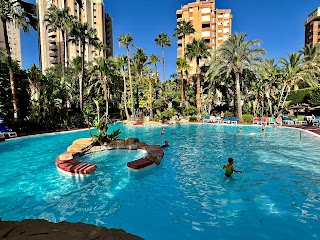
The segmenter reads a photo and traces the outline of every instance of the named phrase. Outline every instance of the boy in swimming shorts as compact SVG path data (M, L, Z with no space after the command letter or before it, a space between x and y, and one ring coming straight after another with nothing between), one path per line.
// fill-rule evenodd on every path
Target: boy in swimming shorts
M225 176L228 177L232 177L230 176L234 173L232 172L238 172L242 173L243 172L239 170L235 170L233 166L234 162L233 158L228 158L228 163L230 163L225 165L224 164L223 169L227 169L226 170Z

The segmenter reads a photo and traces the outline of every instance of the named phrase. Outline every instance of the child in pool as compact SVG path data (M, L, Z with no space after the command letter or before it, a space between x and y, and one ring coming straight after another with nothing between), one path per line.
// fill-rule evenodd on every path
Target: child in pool
M226 169L225 176L228 177L232 177L230 176L234 173L232 172L238 172L242 173L243 172L239 170L235 170L233 166L234 162L233 158L228 158L228 164L224 165L223 168L224 169Z

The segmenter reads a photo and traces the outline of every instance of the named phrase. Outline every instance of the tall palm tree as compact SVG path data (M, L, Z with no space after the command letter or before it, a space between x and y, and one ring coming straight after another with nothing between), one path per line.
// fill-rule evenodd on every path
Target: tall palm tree
M32 105L37 106L39 105L40 95L40 83L42 76L41 70L37 68L35 64L32 64L30 68L28 70L28 76L30 92L30 98L32 102Z
M182 57L185 57L185 49L186 43L185 45L186 36L193 34L195 31L195 30L191 22L183 20L184 21L179 22L178 25L174 31L174 37L182 37Z
M8 24L12 24L20 28L27 33L28 27L27 18L25 12L21 7L19 3L12 3L12 1L6 0L0 0L0 17L2 21L6 51L10 80L10 84L12 95L12 100L14 112L14 119L17 120L18 118L18 108L17 99L13 69L11 53L9 41L7 28Z
M257 40L251 40L245 42L246 34L241 34L237 33L233 35L218 48L217 53L218 57L213 59L207 74L212 74L212 76L218 75L221 71L225 71L228 78L231 75L234 80L236 87L237 107L239 122L243 122L242 111L241 93L240 82L240 78L244 70L247 69L249 70L254 69L258 66L258 63L262 62L262 55L266 53L264 50L258 47L261 41Z
M61 54L62 74L64 78L65 76L66 56L68 51L67 50L67 43L66 39L67 37L67 33L71 30L74 18L74 17L69 14L69 8L67 8L59 9L56 5L52 4L47 11L46 10L44 21L45 19L47 29L49 29L49 31L55 31L59 30L61 34L62 38L62 45L61 43L62 49Z
M206 43L204 39L193 39L193 41L186 46L187 48L186 57L191 60L191 61L195 59L196 60L196 64L197 84L197 91L196 95L197 103L197 108L198 114L200 114L201 108L201 93L200 89L201 85L201 77L200 60L207 58L211 56L210 50L210 46Z
M177 68L179 72L180 70L181 82L181 108L183 112L184 106L184 75L190 67L190 66L188 62L185 58L178 58L176 62Z
M79 79L80 97L80 109L83 110L84 101L83 96L83 86L84 79L85 57L85 50L87 45L91 45L95 47L99 47L100 41L97 37L97 33L95 29L89 27L88 23L83 24L79 22L74 22L70 34L70 41L76 44L80 44L81 52L81 57L82 61L81 68L81 74Z
M149 88L148 101L149 99L149 116L150 120L153 120L153 87L154 81L155 83L153 76L152 78L152 73L153 73L152 69L151 69L146 66L145 65L144 71L146 75L147 80Z
M144 69L145 67L148 63L148 57L144 50L142 48L138 48L137 47L136 52L133 56L133 67L135 72L138 79L137 84L137 99L140 107L139 93L140 87L140 86L143 82L144 78Z
M149 59L150 63L150 64L154 65L155 69L156 77L157 81L159 79L159 75L158 71L157 64L159 61L159 57L157 55L153 54L151 54Z
M133 40L133 37L129 34L124 35L124 34L120 36L119 36L118 40L119 44L120 47L124 46L126 47L127 55L127 60L129 79L130 89L131 105L131 109L132 119L134 118L135 114L134 104L133 93L133 88L131 71L130 56L130 50L129 46L130 46Z
M118 55L115 60L117 66L121 73L123 80L123 88L124 86L123 93L123 97L125 112L127 121L128 120L130 119L130 116L128 112L127 105L127 96L126 98L127 92L127 87L125 71L126 64L127 60L125 55Z
M302 53L292 53L288 55L288 59L282 58L284 57L279 58L280 70L282 80L281 83L281 94L279 100L278 107L278 111L282 110L289 94L292 88L298 89L298 82L304 82L310 86L318 86L318 81L315 77L318 72L314 69L310 69L304 68L303 63Z
M103 98L105 102L105 109L106 107L105 117L106 125L108 122L109 111L109 107L110 89L111 79L113 79L116 72L116 64L113 58L100 58L94 60L93 70L99 74L99 82L93 82L95 83L90 87L94 87L98 90L97 83L101 86Z
M164 47L168 46L169 48L171 45L171 41L167 34L161 32L155 40L156 44L160 46L161 46L162 50L162 58L161 63L162 61L163 78L163 82L165 82L165 60Z

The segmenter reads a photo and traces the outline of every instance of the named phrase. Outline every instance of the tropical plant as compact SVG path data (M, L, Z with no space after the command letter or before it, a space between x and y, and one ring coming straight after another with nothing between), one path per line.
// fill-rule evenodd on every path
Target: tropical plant
M284 108L286 100L289 95L292 88L297 89L299 88L298 83L303 82L310 86L318 86L318 81L315 77L316 73L317 73L315 69L311 68L305 68L303 64L303 59L301 53L292 53L288 55L288 60L282 57L279 59L281 79L280 87L281 87L280 97L278 101L278 112Z
M155 68L155 72L157 80L159 79L159 75L158 71L157 64L159 61L159 57L157 55L153 54L151 54L149 58L149 61L151 62L149 62L152 66L153 64Z
M196 64L197 84L197 92L196 96L197 102L197 108L198 114L200 114L201 108L201 89L200 91L201 83L201 77L200 60L207 58L211 56L210 50L210 46L206 43L204 39L193 39L192 43L187 44L187 48L186 57L191 60L191 61L195 59L196 60Z
M235 85L237 100L237 106L239 122L243 122L242 111L242 101L240 81L241 76L245 69L252 70L256 69L258 65L262 60L262 55L266 53L263 49L259 48L260 42L259 40L251 40L245 42L246 34L241 34L237 33L233 35L218 48L217 53L217 57L213 58L208 71L207 76L214 77L224 72L228 78L230 75L234 81Z
M188 62L185 58L178 58L176 62L177 68L179 72L180 70L181 82L181 108L183 112L184 106L184 77L185 73L187 76L187 72L190 67L189 63Z
M95 108L96 106L96 110L95 112L93 111L89 108L84 109L84 113L89 130L91 136L94 141L94 145L100 145L107 144L113 141L117 140L118 136L121 132L119 128L115 131L113 130L111 134L108 134L108 125L106 122L106 117L104 113L100 118L100 112L99 101L95 100L94 99ZM90 128L91 127L93 127L97 129L97 135L93 134Z
M165 82L165 60L164 47L168 46L169 48L171 45L171 41L167 34L161 32L155 40L156 44L160 46L161 46L162 50L162 61L161 59L163 74L163 82Z
M84 101L83 96L83 88L85 65L85 52L86 46L91 45L95 47L99 47L100 41L97 37L97 34L96 29L90 28L88 23L87 22L83 24L79 22L75 21L73 24L70 34L70 41L76 44L80 44L81 52L81 74L79 79L80 103L80 109L83 110Z
M74 17L69 14L69 8L67 8L59 9L56 5L52 4L48 9L45 14L44 22L45 21L46 22L46 26L49 31L50 32L59 30L61 34L62 38L62 42L61 46L62 46L61 54L62 74L64 78L65 76L66 56L68 51L68 47L66 39L68 33L71 29L73 25Z
M185 56L185 49L186 43L185 45L186 36L193 34L195 31L195 30L191 22L189 22L184 20L180 22L179 21L178 25L174 31L174 37L182 38L182 56L180 57L184 58Z
M6 50L7 60L10 78L10 84L12 95L12 100L14 112L14 119L17 120L18 118L18 110L17 95L15 86L15 82L13 73L13 69L11 53L9 41L7 28L8 24L13 24L11 25L17 26L27 33L28 27L27 18L24 10L19 3L13 3L12 1L4 0L0 0L0 18L2 22L3 32Z
M128 120L130 119L130 116L128 112L127 105L127 87L125 70L127 60L125 55L118 55L115 60L116 63L118 68L120 69L120 72L123 79L123 99L125 111L127 121Z
M133 91L133 87L131 71L130 56L130 50L129 46L130 46L133 40L133 37L129 34L125 35L121 35L118 39L119 45L120 47L124 46L126 47L127 55L127 60L129 79L130 88L131 106L131 113L132 119L134 118L135 114L134 104Z

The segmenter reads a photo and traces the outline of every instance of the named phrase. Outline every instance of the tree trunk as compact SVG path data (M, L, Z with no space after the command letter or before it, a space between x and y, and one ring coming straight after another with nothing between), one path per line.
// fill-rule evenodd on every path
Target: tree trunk
M10 84L12 95L12 99L14 114L14 120L17 120L18 118L18 113L17 98L16 94L15 83L14 79L12 61L11 54L8 36L7 28L7 24L6 19L1 19L3 24L4 34L6 50L7 54L8 66L9 72Z
M123 71L123 76L124 92L124 105L126 117L127 120L131 119L130 118L127 107L127 100L126 95L127 93L126 80L124 73L124 68Z
M163 72L163 82L165 82L165 63L164 56L165 58L164 53L164 46L162 46L162 66L163 70L162 68Z
M287 86L287 92L283 100L281 108L283 109L284 107L285 102L290 92L290 86Z
M200 67L199 61L197 58L196 62L196 66L197 78L197 91L196 95L197 105L197 110L198 114L201 114L201 94L200 87L201 87L200 80L201 82L200 76L201 78L200 74L200 70L201 72Z
M128 66L129 80L130 86L131 108L131 120L133 120L135 115L134 103L133 92L132 79L131 72L130 55L129 47L127 46L126 45L127 51L127 58Z
M82 60L81 75L79 79L80 96L80 108L82 112L83 108L83 104L84 106L83 99L84 101L83 96L83 87L84 73L85 53L84 55L85 49L85 43L83 40L81 43L81 52Z
M66 48L65 43L66 45L65 40L65 33L62 29L61 32L63 45L62 43L63 48L62 46L61 56L62 60L61 62L62 66L62 74L64 80L65 78L65 50Z
M152 84L150 76L149 77L149 102L150 116L150 120L153 120L153 106L152 108L153 104L152 91Z
M237 100L237 104L238 118L240 123L244 122L243 121L242 112L241 97L240 84L240 73L238 72L235 73L236 79L236 90Z
M106 80L106 76L104 76L103 79L102 84L103 82L103 97L105 101L106 110L105 115L105 124L109 123L108 122L108 98L107 87Z
M183 113L184 105L184 84L183 71L181 71L181 77L182 75L181 84L181 107Z

